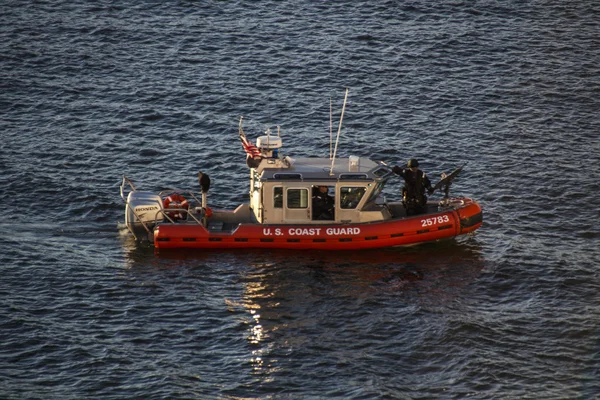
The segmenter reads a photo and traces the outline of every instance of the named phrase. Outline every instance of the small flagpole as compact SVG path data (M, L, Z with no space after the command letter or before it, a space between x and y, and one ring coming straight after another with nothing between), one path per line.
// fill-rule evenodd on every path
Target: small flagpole
M349 89L347 87L346 91L342 110L339 125L333 156L330 172L330 176L333 175L333 171L335 159L336 156L340 133L341 131L343 118L347 100L348 94Z

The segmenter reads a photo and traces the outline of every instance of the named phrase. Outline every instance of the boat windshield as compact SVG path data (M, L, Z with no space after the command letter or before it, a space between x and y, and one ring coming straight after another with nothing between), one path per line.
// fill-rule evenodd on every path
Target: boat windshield
M372 192L367 201L367 203L368 203L375 200L377 197L382 191L384 187L384 182L378 182Z

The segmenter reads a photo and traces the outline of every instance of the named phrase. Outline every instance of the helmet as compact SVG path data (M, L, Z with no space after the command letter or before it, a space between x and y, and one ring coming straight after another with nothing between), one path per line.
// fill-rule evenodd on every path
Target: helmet
M414 167L418 167L419 165L418 160L416 159L410 159L408 162L408 167L410 168Z

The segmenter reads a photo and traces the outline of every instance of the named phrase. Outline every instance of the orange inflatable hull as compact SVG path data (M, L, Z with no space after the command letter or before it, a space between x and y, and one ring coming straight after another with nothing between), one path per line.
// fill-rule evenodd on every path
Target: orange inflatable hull
M205 249L264 248L293 249L344 250L368 249L408 245L454 237L476 231L482 224L482 209L476 201L464 198L462 206L447 211L379 222L356 224L298 225L284 225L241 224L232 232L209 232L203 225L162 224L154 229L154 246L158 249L177 249L182 248Z

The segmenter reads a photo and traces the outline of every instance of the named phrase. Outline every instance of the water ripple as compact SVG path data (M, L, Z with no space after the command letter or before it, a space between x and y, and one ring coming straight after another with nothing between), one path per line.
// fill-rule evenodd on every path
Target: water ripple
M334 4L311 2L117 4L47 1L23 4L8 0L0 13L1 86L0 190L7 204L1 227L2 261L0 331L0 397L15 398L527 398L594 398L600 391L597 381L600 262L597 200L600 150L598 108L600 54L597 31L598 6L590 2L550 4L479 2L393 2ZM329 98L337 121L345 87L351 90L338 154L371 157L395 164L416 156L434 182L444 172L467 163L453 191L482 201L485 225L473 238L412 248L345 254L248 251L155 253L122 234L123 206L117 188L124 173L143 190L196 186L198 170L210 174L213 184L208 200L214 208L234 207L248 198L239 181L248 173L236 131L241 114L250 138L280 124L286 153L294 157L329 154ZM388 199L399 199L400 181L385 189Z

